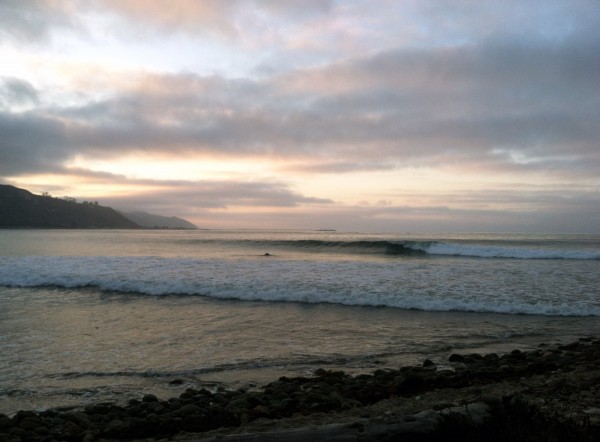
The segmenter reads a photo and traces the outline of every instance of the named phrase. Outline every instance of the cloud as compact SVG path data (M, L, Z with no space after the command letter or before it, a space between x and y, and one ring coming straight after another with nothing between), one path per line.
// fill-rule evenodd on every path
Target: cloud
M296 173L325 173L332 174L371 171L390 171L396 167L392 164L388 164L376 162L370 162L364 161L359 163L348 161L319 161L318 159L313 161L308 161L301 163L297 163L291 162L280 168L281 171Z
M0 77L0 108L9 108L12 106L10 105L19 106L35 105L39 103L39 98L37 90L28 82L14 77Z
M238 41L238 45L243 40L252 39L258 36L249 34L248 29L257 32L256 22L274 23L278 19L290 20L295 22L305 20L316 15L326 14L332 10L333 2L326 0L287 1L283 2L266 0L230 0L226 1L216 0L175 0L166 5L160 1L134 0L95 0L93 4L95 10L101 13L111 13L122 21L122 28L134 29L138 32L150 32L167 34L206 35Z
M263 79L237 79L189 74L151 74L140 77L132 88L115 90L110 98L81 105L47 107L21 115L3 116L18 122L11 130L13 144L34 147L32 132L56 145L57 155L50 165L79 153L108 156L129 152L210 153L221 155L263 155L332 165L330 172L342 171L337 158L356 165L354 169L372 170L374 164L365 157L378 158L377 163L402 167L474 167L528 172L534 170L556 173L577 169L579 174L596 177L600 162L596 140L600 138L596 117L600 104L596 78L600 63L597 40L583 41L576 39L550 44L522 44L488 41L476 46L420 50L399 48L342 62ZM22 99L34 99L39 93L14 79L4 96L15 96L16 85ZM38 149L49 148L46 140Z
M600 109L599 3L576 0L576 7L560 2L452 2L381 2L376 9L371 2L271 1L235 0L230 2L181 0L165 6L164 2L97 0L91 3L64 0L0 3L0 44L16 48L60 42L64 58L75 57L78 50L103 51L123 42L111 31L125 27L135 34L136 48L151 51L138 38L141 33L152 33L151 43L163 48L194 47L188 58L199 58L196 44L203 42L202 50L218 48L226 61L248 48L256 59L253 67L209 75L173 68L166 52L154 69L134 70L105 57L77 77L78 64L60 65L65 59L50 54L44 63L60 60L51 69L61 86L50 88L52 74L41 68L38 76L25 77L32 63L0 79L0 177L9 178L54 174L89 182L119 184L131 190L121 201L175 209L193 203L201 212L215 217L240 207L251 208L257 221L263 210L279 211L281 219L298 215L296 209L310 207L303 222L327 215L338 223L360 229L370 223L389 229L396 222L407 228L419 217L441 227L444 221L457 228L460 217L473 217L493 225L527 226L528 221L549 225L540 214L577 213L597 220L598 201L589 190L597 189L600 164L598 113ZM94 159L113 160L138 156L195 160L202 158L270 163L266 181L247 180L242 171L234 180L206 180L166 183L68 167ZM493 182L486 190L405 195L386 187L355 198L386 202L367 206L341 206L333 201L335 185L312 198L295 189L310 174L328 174L322 182L333 183L336 175L369 172L375 182L380 173L388 184L406 168L443 172L480 189ZM88 47L68 44L74 34L88 36ZM539 190L531 182L554 180L553 189ZM155 201L139 192L145 185L157 192ZM527 183L517 190L505 183L515 180ZM136 60L146 54L124 52ZM269 65L258 76L253 68Z
M158 1L132 0L97 0L93 3L99 12L112 12L124 20L128 26L134 25L137 29L142 30L145 26L158 32L165 32L170 33L179 32L195 34L234 35L236 31L233 16L239 4L239 0L230 0L225 2L218 0L177 0L168 4Z
M34 112L29 113L15 114L8 112L0 112L0 164L0 176L14 176L31 173L48 173L60 171L65 160L73 154L72 146L68 143L65 125L53 118L47 118Z
M124 210L140 209L165 213L180 212L182 207L194 207L193 211L213 209L224 210L237 207L252 208L291 208L303 205L328 205L333 203L331 199L310 197L305 196L290 189L288 185L280 182L266 182L223 180L178 181L174 180L165 181L151 180L134 180L128 179L125 184L133 186L139 186L139 189L132 188L131 194L125 194L119 197L108 197L103 199L103 203L108 203ZM142 190L147 188L152 190Z
M557 43L486 41L478 45L414 50L399 48L340 62L263 79L233 79L217 76L151 74L140 77L132 88L115 90L110 98L81 105L47 107L21 115L3 115L15 123L11 129L11 145L26 145L31 150L32 166L38 168L47 148L55 152L50 166L77 154L120 155L127 151L212 153L222 155L266 155L331 164L330 172L341 171L337 157L356 165L353 169L372 169L374 161L365 161L365 155L378 159L378 163L403 167L468 167L468 163L483 168L558 173L576 168L581 175L595 176L600 165L597 144L600 134L596 119L600 104L597 76L600 65L599 40L572 38ZM11 79L2 96L12 99L35 100L40 94L20 79ZM25 171L25 160L19 157L17 171ZM35 137L40 140L36 156Z
M254 7L264 9L274 14L297 18L299 16L303 17L307 15L317 15L330 13L333 9L335 3L331 0L290 0L283 2L276 0L256 0L252 3Z
M18 0L3 0L0 4L0 42L4 40L11 40L21 43L42 43L48 39L53 29L62 28L74 28L78 26L75 16L75 3L70 0L30 0L26 2Z
M218 77L162 76L154 79L153 89L129 91L105 102L68 110L74 121L86 118L92 129L81 133L80 145L101 143L104 150L111 142L119 149L137 144L160 150L165 143L185 149L239 153L247 152L285 156L310 155L327 158L343 155L352 160L364 158L365 149L385 161L429 165L444 160L449 152L458 160L493 164L501 160L519 170L525 164L515 160L515 156L497 154L504 151L518 152L532 160L528 167L560 167L560 158L567 149L570 156L597 160L594 154L599 133L594 112L600 107L600 94L595 86L595 76L600 63L595 43L551 46L509 46L492 42L483 47L466 47L415 52L399 49L315 69L297 71L291 75L263 80L235 80ZM95 126L102 135L104 142L94 137Z
M541 209L515 210L485 208L469 209L439 205L401 206L397 205L349 206L336 204L309 207L265 210L247 210L233 213L225 210L213 209L191 210L184 214L179 212L179 216L186 216L200 226L210 228L233 228L241 226L264 229L273 228L307 229L330 228L340 231L354 231L380 233L391 232L420 232L424 233L439 232L471 232L476 231L529 232L533 233L548 232L563 232L567 233L588 232L597 232L600 221L600 211L589 206L583 207L582 216L574 218L572 212L564 211L562 207ZM579 209L574 204L571 209Z

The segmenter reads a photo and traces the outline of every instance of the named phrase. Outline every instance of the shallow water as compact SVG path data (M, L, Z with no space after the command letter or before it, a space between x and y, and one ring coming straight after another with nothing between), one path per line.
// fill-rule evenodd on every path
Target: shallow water
M393 367L421 362L428 357L442 363L451 352L508 351L515 347L528 348L542 342L565 342L600 330L600 317L559 317L479 313L410 311L385 307L344 306L328 304L223 301L190 296L134 297L126 294L104 293L95 289L69 290L55 288L17 289L0 290L2 364L0 371L0 411L11 412L24 409L112 400L123 401L149 391L165 398L178 395L187 387L214 386L220 383L237 386L265 383L282 375L309 375L318 367L342 369L353 373L369 371L378 367ZM173 379L183 381L182 385L169 385Z

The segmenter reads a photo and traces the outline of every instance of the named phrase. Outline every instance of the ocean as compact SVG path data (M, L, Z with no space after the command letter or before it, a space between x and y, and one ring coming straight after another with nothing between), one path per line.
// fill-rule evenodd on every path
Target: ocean
M355 374L419 363L428 358L443 364L451 353L496 352L533 348L542 343L568 342L583 336L600 336L600 235L462 234L371 234L324 231L282 231L45 230L0 230L0 413L11 414L23 408L36 410L111 401L121 403L150 392L164 399L177 396L187 388L254 388L282 376L309 376L318 368L341 370Z

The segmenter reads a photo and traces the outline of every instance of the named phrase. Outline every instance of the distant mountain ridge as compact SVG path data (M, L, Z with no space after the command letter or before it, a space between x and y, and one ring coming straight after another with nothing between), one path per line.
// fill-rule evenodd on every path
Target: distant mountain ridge
M165 216L147 213L142 211L128 212L118 211L125 217L139 225L145 228L170 229L186 229L195 230L199 228L192 223L184 219L173 216Z
M101 206L96 202L87 202L79 203L71 198L57 198L46 195L36 195L26 190L9 185L0 185L0 228L27 228L100 229L131 229L154 228L179 229L198 229L195 225L181 218L154 215L143 212L122 213L110 207Z
M89 202L79 203L72 199L65 199L33 194L27 190L8 185L0 185L0 227L7 228L99 228L131 229L142 228L138 224L125 217L112 208Z

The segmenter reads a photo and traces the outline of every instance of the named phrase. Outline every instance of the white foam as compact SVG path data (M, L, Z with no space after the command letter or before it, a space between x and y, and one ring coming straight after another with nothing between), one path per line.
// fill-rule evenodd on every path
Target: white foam
M25 287L54 286L69 288L92 286L108 291L150 295L183 294L246 300L281 301L315 303L324 302L351 305L368 305L432 311L461 311L574 316L600 315L597 284L592 280L584 281L580 274L556 273L557 266L547 270L543 277L537 267L528 272L513 267L477 266L423 265L421 261L368 262L268 260L261 259L253 260L184 259L151 257L1 257L0 262L0 285Z
M594 250L576 250L520 247L471 245L465 244L438 242L432 243L416 243L412 248L423 251L429 254L436 255L462 256L471 257L494 258L531 259L566 259L589 260L596 260L600 259L600 251Z

